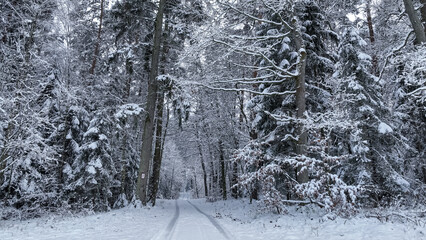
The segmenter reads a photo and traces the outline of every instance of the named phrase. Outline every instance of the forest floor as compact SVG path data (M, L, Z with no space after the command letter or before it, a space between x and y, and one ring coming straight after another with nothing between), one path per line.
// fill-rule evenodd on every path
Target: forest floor
M158 200L156 207L137 208L131 207L85 216L67 216L51 215L36 219L22 221L14 220L0 221L0 240L19 239L83 239L87 240L102 239L116 239L161 240L165 239L188 240L194 239L199 240L207 239L216 240L226 239L251 240L266 239L270 240L299 239L325 239L329 240L340 239L415 240L426 239L426 231L425 218L410 216L409 212L393 211L387 210L378 214L371 211L360 213L349 219L339 217L333 214L326 214L324 210L311 207L290 208L288 214L280 215L260 211L256 204L248 204L248 200L233 200L210 203L202 199L181 199L177 200Z

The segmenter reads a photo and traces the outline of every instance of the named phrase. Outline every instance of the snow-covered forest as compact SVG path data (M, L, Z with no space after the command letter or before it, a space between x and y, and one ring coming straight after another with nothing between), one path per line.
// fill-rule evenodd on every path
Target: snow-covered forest
M426 0L36 0L0 0L0 220L30 219L59 214L90 214L131 207L145 208L155 206L157 201L166 206L175 206L164 199L198 198L211 202L230 202L241 200L272 217L289 214L295 208L315 208L328 214L348 218L368 209L377 210L376 218L390 209L413 210L411 216L399 215L407 221L425 217L426 181Z

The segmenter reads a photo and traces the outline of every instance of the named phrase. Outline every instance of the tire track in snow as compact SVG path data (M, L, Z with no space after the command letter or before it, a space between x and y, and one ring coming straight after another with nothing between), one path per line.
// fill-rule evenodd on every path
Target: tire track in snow
M188 200L186 201L200 213L206 217L214 226L225 238L229 240L231 239L226 232L216 220L211 216L207 214L202 211L196 206L193 204Z
M180 210L176 199L175 204L175 213L173 217L167 226L166 229L161 232L160 233L160 234L153 238L151 239L154 240L167 240L171 239L171 235L172 236L175 229L176 224L180 214Z
M175 206L176 208L174 216L168 225L166 229L167 235L166 239L171 239L172 233L173 233L178 219L180 214L180 211L177 200L175 202Z

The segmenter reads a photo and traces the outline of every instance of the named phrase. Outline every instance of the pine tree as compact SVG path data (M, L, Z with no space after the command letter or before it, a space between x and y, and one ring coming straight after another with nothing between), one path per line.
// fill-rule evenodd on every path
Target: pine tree
M78 203L78 207L88 208L89 210L102 211L108 210L112 204L112 190L114 187L118 188L119 184L114 179L116 172L115 165L111 156L111 148L107 134L111 130L104 116L101 115L91 120L88 129L83 135L83 141L79 153L72 166L72 180L67 189L72 197L72 199Z
M2 205L6 207L12 207L20 212L24 218L37 216L51 207L57 206L60 195L57 183L57 172L48 169L55 169L57 153L51 146L49 138L53 131L55 122L58 116L55 101L57 95L53 90L58 84L48 45L56 43L56 39L51 37L53 14L57 6L55 1L21 1L18 5L16 1L0 3L1 15L0 26L1 32L0 61L2 80L0 84L2 102L1 107L3 111L1 116L2 126L2 139L0 147L1 160L0 165L0 184Z
M348 153L352 155L343 166L343 179L350 184L361 186L364 188L364 192L377 204L382 201L389 201L390 192L394 194L407 192L410 185L402 174L402 158L394 150L398 143L398 134L393 130L390 113L383 101L381 93L381 84L376 77L370 74L368 70L371 65L371 57L362 52L362 47L366 45L365 41L360 37L355 29L351 28L344 32L340 50L341 59L339 65L337 75L340 78L337 89L342 93L336 96L342 107L346 109L352 109L348 113L348 117L355 122L356 128L352 134L342 137L350 141L342 143L343 148L347 148Z
M391 71L397 73L394 77L394 81L397 86L394 97L396 100L394 107L393 115L394 123L397 127L399 133L403 136L403 140L405 144L399 147L398 152L404 160L403 163L403 173L410 183L411 192L405 195L405 201L409 204L424 201L424 195L421 189L426 184L425 145L423 139L426 121L425 116L425 78L423 69L425 65L425 51L424 47L418 47L398 54L394 57L395 65L391 67ZM410 198L411 194L415 198Z

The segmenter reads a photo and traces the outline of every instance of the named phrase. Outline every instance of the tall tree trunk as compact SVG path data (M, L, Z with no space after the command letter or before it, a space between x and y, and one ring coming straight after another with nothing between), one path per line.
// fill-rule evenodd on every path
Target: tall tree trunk
M159 7L156 18L155 25L154 40L153 51L150 75L148 83L148 92L146 106L146 114L142 141L140 165L138 174L137 187L136 192L143 205L145 206L147 202L147 193L148 177L152 155L152 148L153 142L155 110L157 97L157 85L156 78L158 74L158 70L160 53L161 40L162 36L163 14L166 0L160 0Z
M200 155L200 160L203 173L204 188L205 196L206 198L208 195L208 188L206 168L204 160L204 158L202 150L201 141L199 135L198 130L196 130L196 135L198 144L197 145L198 150Z
M127 135L124 135L122 141L122 145L120 149L121 153L121 160L122 164L121 171L121 185L120 194L124 194L125 195L127 199L131 199L127 193L126 188L126 187L128 183L126 182L127 170L126 148L127 139Z
M239 196L239 188L235 186L238 184L238 164L235 160L232 164L232 172L231 187L232 191L231 193L233 198L237 199Z
M155 206L156 198L157 195L160 176L161 167L162 159L161 151L164 139L163 130L163 114L164 98L164 94L161 90L158 92L157 105L156 128L155 137L156 135L155 144L154 154L153 161L153 167L152 176L150 180L150 185L149 189L152 206Z
M301 120L305 118L306 102L305 96L306 92L305 79L306 57L306 53L303 42L302 36L296 20L295 19L292 23L294 29L293 33L295 37L295 42L299 55L299 63L297 67L299 74L296 78L296 117ZM297 129L298 139L296 146L295 152L299 157L305 155L306 151L307 138L307 134L302 123L298 123ZM296 168L297 174L297 181L300 183L306 183L309 179L308 172L306 168L303 171L302 166Z
M258 192L260 187L257 179L254 179L254 184L253 182L250 186L250 194L249 198L250 200L250 204L252 203L253 199L258 200L259 196ZM258 139L258 134L255 128L252 128L249 133L250 139L250 140L254 140ZM253 111L252 112L249 116L250 118L250 122L253 122L255 118ZM256 169L251 169L251 171L257 171L261 166L263 164L260 164L260 166L257 166ZM250 96L251 98L254 96Z
M126 103L127 101L130 96L131 85L132 81L133 69L133 63L132 59L128 58L126 60L126 67L127 79L124 91L124 99Z
M100 45L101 39L102 26L104 11L104 0L101 0L101 6L100 12L99 23L97 39L95 46L95 49L92 63L91 67L89 71L90 74L94 74L95 66L96 68L97 58L98 58Z
M209 161L208 161L210 169L210 181L209 196L212 197L217 197L217 179L218 181L217 173L213 159L215 158L214 154L212 150L211 144L207 144L208 150L209 155L208 156ZM203 128L204 135L205 133L207 137L207 142L211 142L211 138L209 134L207 128L206 130L206 125L204 125Z
M216 192L217 186L216 188L217 181L217 177L213 161L210 161L210 170L211 168L210 175L211 179L210 180L210 196L217 197L217 190Z
M7 165L6 163L9 157L7 144L9 143L9 134L12 129L14 124L11 122L9 122L8 127L5 132L4 137L3 144L4 142L3 147L4 148L0 149L0 186L2 186L4 182L4 173Z
M419 18L418 17L416 12L414 8L412 0L402 0L404 1L405 11L408 15L412 26L415 33L416 39L416 44L420 44L426 42L426 36L424 28Z
M371 14L371 0L367 1L366 11L367 17L367 22L369 30L369 38L371 43L374 43L375 41L374 31L373 26Z
M35 18L31 23L29 31L29 35L25 42L24 46L25 54L25 62L28 64L30 60L31 54L31 50L34 44L34 36L36 31L37 23Z
M170 199L174 198L173 197L173 187L174 179L175 165L175 161L173 161L172 170L172 174L170 184Z
M195 190L196 198L199 198L199 193L197 181L197 175L194 167L193 172L194 176L193 187Z
M4 179L4 173L6 166L6 161L8 157L6 148L1 150L0 159L0 186L3 185Z
M219 153L221 172L220 184L222 189L222 196L223 200L226 200L227 198L226 181L226 174L225 163L224 154L223 143L220 139L219 142Z
M245 92L241 91L239 93L238 91L239 108L240 112L239 117L240 126L241 125L245 122L248 122L248 120L244 110L244 93ZM238 87L236 84L236 88Z
M238 186L237 188L238 180L238 169L239 165L237 161L233 161L232 164L232 171L230 179L231 184L231 193L232 197L236 199L240 196L240 192ZM239 116L238 120L239 124L238 129L243 132L244 130L244 121L247 122L248 120L246 115L244 111L244 93L245 92L241 91L237 93L238 101L239 102L237 108L239 108ZM238 138L235 138L235 148L238 149L239 145ZM234 88L238 88L237 83ZM244 71L243 73L243 78L244 76Z
M161 86L157 93L158 97L157 100L156 115L156 130L155 147L154 151L152 177L150 181L150 185L149 190L150 194L150 198L153 206L155 205L158 189L159 184L161 167L162 159L162 152L165 139L165 134L163 134L163 120L164 98L164 91ZM165 74L167 54L168 52L167 38L168 28L168 23L167 16L166 14L163 35L163 43L161 59L162 65L161 63L159 67L160 74Z
M149 77L151 69L150 62L152 55L152 50L153 52L152 46L151 44L147 44L144 48L144 55L143 60L144 60L142 77L141 78L140 87L138 93L139 97L140 96L142 95L142 91L144 88L144 84L143 84L147 79L149 82ZM150 33L146 35L144 39L144 42L150 42L150 40L152 37L152 33Z
M161 158L161 160L164 152L164 150L165 142L167 134L168 127L169 123L170 115L170 111L168 107L167 106L166 104L166 123L164 127L163 126L164 131L163 136L163 141L162 141L160 154Z
M367 1L366 11L367 15L367 22L369 30L369 37L373 52L374 51L375 51L375 37L372 19L371 14L371 0ZM377 71L378 61L376 53L374 52L372 58L372 74L376 76L377 76L378 72Z

